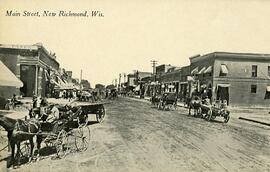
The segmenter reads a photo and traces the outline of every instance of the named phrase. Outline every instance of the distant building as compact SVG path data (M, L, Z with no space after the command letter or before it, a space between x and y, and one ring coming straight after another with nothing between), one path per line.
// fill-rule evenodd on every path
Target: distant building
M81 82L82 88L83 90L87 90L91 89L91 86L88 80L86 80L82 79Z
M201 56L198 56L190 58L190 74L194 79L198 81L198 89L205 88L211 90L210 95L213 101L218 100L226 100L229 105L236 106L269 106L270 100L270 54L241 53L218 52L215 52Z
M168 72L169 69L174 68L176 67L174 66L169 65L171 64L163 64L155 67L157 68L155 69L157 77L158 77L162 74Z
M0 59L24 84L22 88L16 89L16 93L21 94L24 96L33 96L33 94L44 96L49 92L51 84L48 80L48 76L54 71L57 71L59 68L59 64L56 60L55 54L50 53L44 48L42 44L26 45L8 45L0 44ZM7 97L11 95L6 95Z

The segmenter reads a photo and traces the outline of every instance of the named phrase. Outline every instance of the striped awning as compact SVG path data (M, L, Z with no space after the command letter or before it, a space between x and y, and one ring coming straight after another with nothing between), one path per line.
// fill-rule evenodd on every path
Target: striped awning
M212 71L212 66L208 66L206 70L204 71L205 75L207 73L211 73Z
M203 73L206 69L206 67L205 67L201 68L201 70L197 73L199 74L203 74Z
M195 68L191 71L192 76L193 75L198 73L198 67L197 67Z

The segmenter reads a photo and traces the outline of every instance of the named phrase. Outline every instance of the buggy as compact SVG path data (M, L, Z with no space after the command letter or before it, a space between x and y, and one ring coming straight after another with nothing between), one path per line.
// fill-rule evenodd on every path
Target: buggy
M162 109L163 110L168 109L172 109L174 107L175 110L177 107L177 95L176 93L172 93L168 92L166 93L165 93L161 96L160 101L158 105L158 109Z
M224 123L227 123L229 121L230 117L230 111L228 109L226 100L222 101L224 102L218 101L213 105L207 105L203 104L201 105L201 109L202 117L204 114L204 117L207 121L214 120L217 116L225 118L224 119Z

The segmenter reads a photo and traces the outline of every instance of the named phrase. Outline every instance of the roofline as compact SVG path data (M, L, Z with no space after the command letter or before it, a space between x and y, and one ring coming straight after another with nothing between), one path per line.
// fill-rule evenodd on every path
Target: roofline
M12 49L25 50L29 50L38 51L40 49L44 51L47 56L48 56L59 65L60 65L58 61L51 55L50 54L42 44L37 43L37 44L32 45L28 45L14 44L0 44L0 48Z
M190 61L192 64L192 61L195 62L199 61L203 59L213 58L224 57L232 57L233 55L233 58L247 58L258 60L270 60L270 54L260 53L245 53L229 52L211 52L213 53L208 53L204 55L198 56L190 57Z

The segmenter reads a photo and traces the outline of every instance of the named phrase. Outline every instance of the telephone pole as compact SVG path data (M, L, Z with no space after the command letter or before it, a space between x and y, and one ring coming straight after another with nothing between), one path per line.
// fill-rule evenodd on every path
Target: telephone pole
M118 86L120 89L121 85L121 72L119 75L119 86Z
M154 60L151 60L151 62L153 69L153 76L155 82L156 79L156 65L158 61Z

